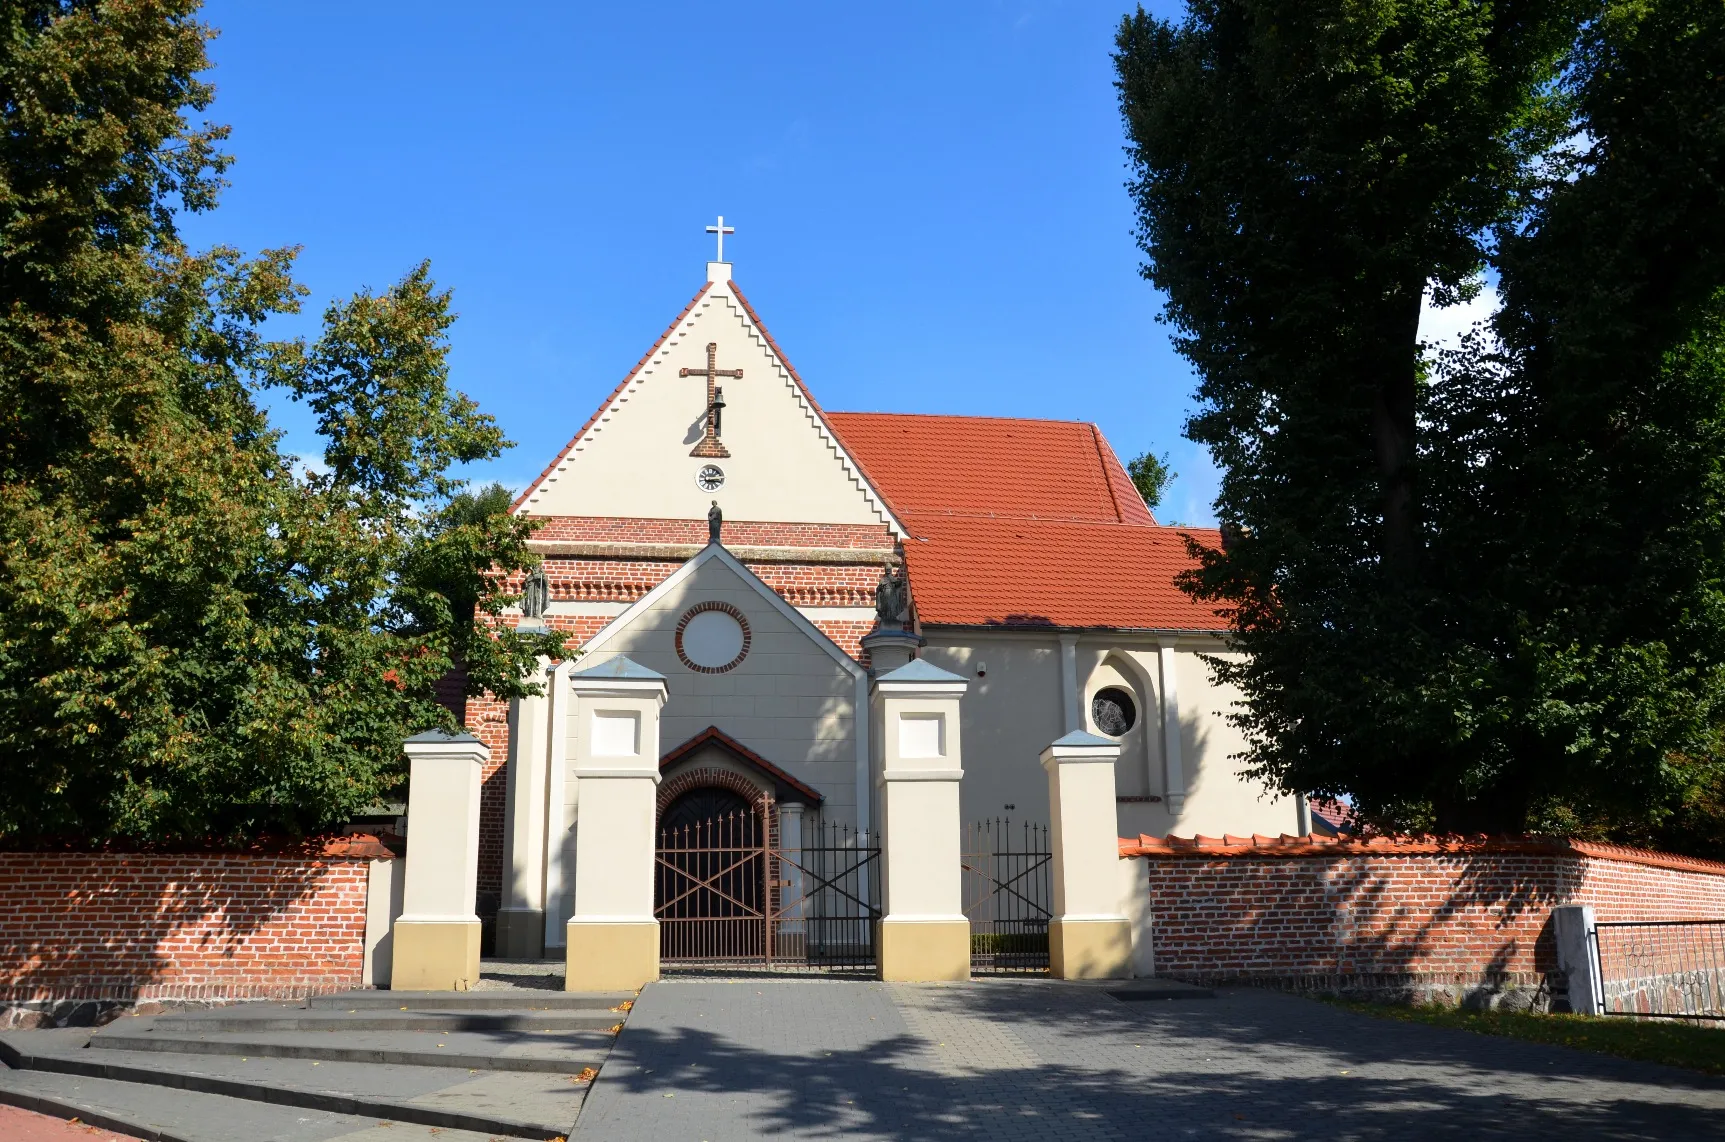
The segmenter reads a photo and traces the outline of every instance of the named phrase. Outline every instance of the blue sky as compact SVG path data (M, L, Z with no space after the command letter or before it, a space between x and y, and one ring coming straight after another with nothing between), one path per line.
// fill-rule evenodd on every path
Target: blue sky
M233 126L231 186L217 212L187 220L188 240L247 248L299 244L311 315L360 286L383 288L424 257L455 297L454 381L497 418L518 447L471 475L518 486L535 476L698 288L713 247L703 228L722 212L738 232L726 245L737 280L826 408L1078 419L1098 422L1124 459L1148 449L1168 453L1179 474L1159 518L1208 523L1216 478L1202 451L1180 436L1194 381L1156 320L1158 297L1140 277L1109 54L1123 3L600 4L392 2L263 4L216 0L204 12L216 29L213 118ZM275 410L296 452L319 450L303 413L290 405Z

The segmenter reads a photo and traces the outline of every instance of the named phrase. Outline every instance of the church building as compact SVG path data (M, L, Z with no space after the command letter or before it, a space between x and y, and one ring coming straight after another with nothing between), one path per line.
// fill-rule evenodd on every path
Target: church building
M1215 530L1159 526L1099 428L1085 422L825 410L720 260L707 264L706 282L514 504L516 514L544 522L530 543L545 559L510 622L541 622L565 634L582 673L614 660L664 676L658 809L662 823L745 803L773 805L776 830L805 829L816 820L869 834L881 819L878 748L868 735L871 677L916 659L963 679L960 819L1048 822L1051 807L1040 752L1078 730L1116 741L1117 836L1308 833L1309 824L1295 799L1271 795L1239 773L1240 735L1227 718L1237 695L1214 682L1204 657L1230 655L1221 620L1177 589L1174 576L1191 565L1186 542L1219 543ZM482 799L479 893L500 903L499 950L554 947L568 915L580 798L560 745L569 717L554 687L544 699L468 703L467 726L492 748ZM523 944L511 930L526 923L546 936Z

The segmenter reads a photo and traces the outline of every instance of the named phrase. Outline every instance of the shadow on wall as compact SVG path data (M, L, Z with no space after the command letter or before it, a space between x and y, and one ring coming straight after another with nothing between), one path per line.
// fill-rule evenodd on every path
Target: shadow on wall
M1549 915L1553 907L1569 902L1575 877L1562 867L1576 858L1502 851L1461 852L1155 857L1148 860L1157 974L1212 983L1252 983L1298 990L1470 1005L1546 1007L1564 982L1556 977L1556 948Z
M104 1021L122 1010L156 1002L287 998L362 986L369 858L389 853L373 841L309 845L278 853L0 853L0 1025L86 1025Z

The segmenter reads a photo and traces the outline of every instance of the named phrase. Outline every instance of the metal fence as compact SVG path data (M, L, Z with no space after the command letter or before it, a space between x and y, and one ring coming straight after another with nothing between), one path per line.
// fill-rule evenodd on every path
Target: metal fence
M848 973L865 974L873 971L879 903L880 851L867 837L846 826L806 821L803 838L789 845L771 846L763 816L754 810L739 811L661 831L656 853L655 914L660 921L661 961L667 969L732 974L740 971Z
M962 833L961 856L964 907L971 926L971 966L974 974L1042 973L1049 970L1049 924L1052 913L1051 873L1052 861L1048 826L997 819L966 825Z
M1693 921L1603 922L1595 924L1593 936L1603 991L1603 1014L1725 1021L1725 920L1697 920Z

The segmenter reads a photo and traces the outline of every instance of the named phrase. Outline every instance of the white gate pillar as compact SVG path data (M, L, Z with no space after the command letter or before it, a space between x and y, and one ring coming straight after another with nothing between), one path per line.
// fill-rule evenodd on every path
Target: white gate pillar
M918 659L874 679L871 704L877 754L881 760L884 903L878 946L881 979L897 981L968 980L970 964L970 928L962 904L960 790L962 759L960 736L960 700L968 685L964 679Z
M1121 749L1118 743L1079 730L1061 737L1040 754L1049 782L1054 913L1049 932L1051 974L1056 978L1077 979L1131 978L1131 922L1119 911L1119 859L1116 817L1115 764Z
M489 757L488 747L470 735L433 731L409 737L403 745L410 762L408 833L403 911L394 924L391 987L396 990L466 991L480 979L480 922L474 911L477 887L481 769Z
M504 897L497 920L497 955L512 959L539 959L544 952L545 888L544 852L547 823L547 766L551 731L549 683L546 668L549 660L542 658L531 680L545 692L511 700L509 716L510 743L506 775L506 803L504 869Z
M620 656L569 675L576 725L571 774L580 785L580 818L575 837L574 910L566 925L567 991L633 990L659 978L659 925L654 915L656 788L659 782L659 719L667 694L665 677Z

